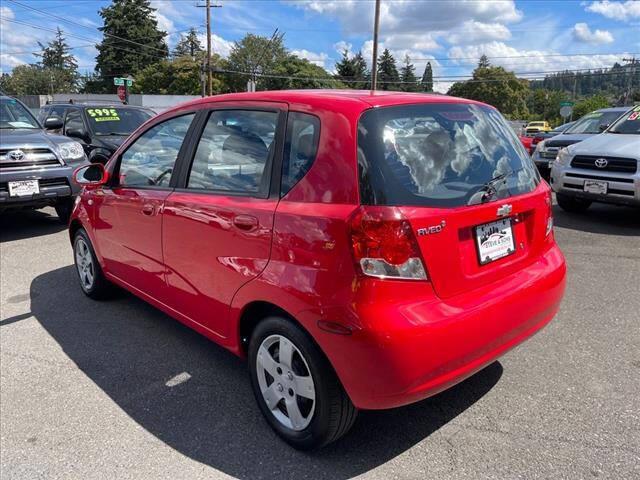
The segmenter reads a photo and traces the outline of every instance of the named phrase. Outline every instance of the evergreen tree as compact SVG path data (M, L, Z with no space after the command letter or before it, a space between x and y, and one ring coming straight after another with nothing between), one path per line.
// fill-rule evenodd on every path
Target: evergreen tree
M491 66L488 57L484 54L479 58L478 68L488 68Z
M174 49L174 56L180 57L181 56L188 56L195 58L198 53L203 51L203 47L198 38L196 29L192 27L186 35L181 35L180 39L177 43Z
M421 81L422 91L427 92L433 92L433 75L431 63L427 62Z
M378 80L381 90L397 90L400 78L394 57L392 55L388 49L385 49L382 54L378 59Z
M408 55L405 55L404 64L400 71L401 89L403 91L410 92L414 92L419 91L419 87L415 73L415 68L413 64L412 64Z
M355 72L354 77L360 81L354 84L353 88L362 89L366 89L370 88L370 72L367 66L367 64L360 50L353 58L353 63Z
M66 41L60 28L57 28L55 39L51 41L46 45L38 42L41 49L41 53L36 55L42 59L34 66L43 70L44 77L49 77L48 88L41 93L47 92L51 94L56 93L72 93L77 90L78 76L77 72L78 66L76 59L70 52L70 48Z
M100 9L100 15L103 19L103 26L98 29L103 32L103 40L97 47L99 53L96 59L96 73L99 77L98 81L88 82L85 86L85 90L97 93L109 93L114 91L113 82L114 77L134 75L137 71L168 57L168 49L165 39L166 33L158 29L157 19L153 13L157 10L152 8L149 0L113 0L110 6Z
M355 79L356 81L356 74L355 57L349 59L349 53L346 48L343 50L341 60L337 62L335 66L337 74L336 77L341 80L346 80L346 85L350 88L356 88Z

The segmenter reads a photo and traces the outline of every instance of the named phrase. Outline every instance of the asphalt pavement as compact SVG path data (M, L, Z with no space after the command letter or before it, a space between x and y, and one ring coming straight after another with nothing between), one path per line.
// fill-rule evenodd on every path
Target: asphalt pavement
M299 453L280 441L263 420L253 398L244 362L127 293L106 302L91 301L81 293L72 264L72 254L66 230L58 224L53 210L0 217L0 479L149 479L260 478L337 480L355 477L378 479L585 478L640 479L640 211L613 206L594 206L585 214L569 215L556 208L556 237L568 260L568 289L559 315L546 329L465 382L433 398L396 410L361 413L352 431L338 442L316 453Z

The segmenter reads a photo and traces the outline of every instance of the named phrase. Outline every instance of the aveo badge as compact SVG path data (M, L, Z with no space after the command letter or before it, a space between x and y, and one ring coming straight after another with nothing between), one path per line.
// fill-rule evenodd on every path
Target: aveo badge
M445 228L446 224L447 223L443 220L440 224L427 227L418 229L416 231L418 236L422 236L427 235L439 233Z

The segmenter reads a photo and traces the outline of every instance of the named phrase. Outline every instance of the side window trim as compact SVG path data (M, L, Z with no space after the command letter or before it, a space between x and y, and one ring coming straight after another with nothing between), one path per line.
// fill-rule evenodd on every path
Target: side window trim
M186 192L209 195L246 197L253 198L279 198L281 170L288 109L283 104L271 107L260 105L222 105L207 107L201 111L192 124L194 131L189 143L189 149L181 160L181 167L175 188L176 191ZM274 148L265 165L266 169L270 169L269 173L270 179L268 193L224 190L208 189L197 190L187 187L188 179L199 143L210 117L214 112L223 111L239 111L250 111L273 112L278 114L276 129L274 135Z
M119 153L113 168L113 172L110 176L110 182L104 187L109 188L117 188L121 186L116 181L119 177L120 167L123 155L144 135L152 129L168 121L187 115L195 115L184 138L174 165L174 171L177 171L182 162L182 158L187 150L188 145L190 138L193 134L194 128L198 118L199 110L190 110L188 111L180 112L180 114L156 121L130 141L125 150ZM171 191L175 189L176 179L174 178L178 175L172 175L168 186L145 185L141 186L122 186L122 188L129 188L138 190L148 190Z

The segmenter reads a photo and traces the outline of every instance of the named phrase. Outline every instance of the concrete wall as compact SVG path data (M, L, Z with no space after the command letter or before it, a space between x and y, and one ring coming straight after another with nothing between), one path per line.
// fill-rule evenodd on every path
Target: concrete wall
M115 94L56 94L52 95L34 95L18 96L16 97L31 109L36 111L49 101L67 101L72 100L76 101L81 100L87 101L94 100L104 102L120 103L119 97ZM177 105L201 97L190 95L153 95L133 94L128 98L131 105L143 106L152 109L158 113Z

